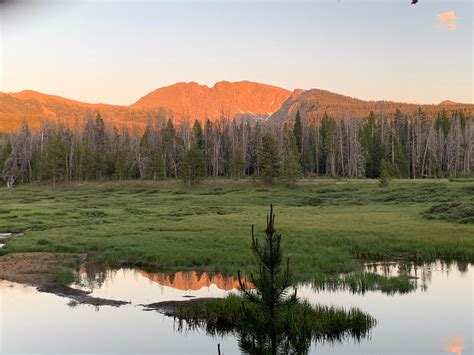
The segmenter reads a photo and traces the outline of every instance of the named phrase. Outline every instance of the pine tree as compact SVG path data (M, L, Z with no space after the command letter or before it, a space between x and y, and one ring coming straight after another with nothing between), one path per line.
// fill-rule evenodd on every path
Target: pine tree
M52 179L52 184L54 188L55 185L58 178L62 178L66 172L66 168L67 146L58 132L48 139L45 156L43 157L42 170L46 177Z
M106 144L107 144L106 140L105 123L100 114L98 113L95 120L95 146L94 155L96 174L96 179L100 180L105 173L106 169L106 158L105 160Z
M95 179L97 178L96 171L97 173L95 152L88 146L86 145L82 147L81 154L81 162L82 172L83 178L86 180L91 179Z
M266 183L270 184L274 182L275 178L279 177L280 173L280 169L279 160L277 152L277 145L275 140L272 135L267 133L262 138L262 144L261 148L258 153L259 167L260 179Z
M176 138L176 131L173 123L171 119L169 119L164 130L163 139L163 150L166 164L165 167L166 177L177 177L178 173L177 165Z
M404 178L409 178L409 164L408 160L399 143L395 141L394 148L394 164L396 165L398 173L397 175L393 175L393 177Z
M325 113L321 121L321 134L323 157L322 161L323 163L322 169L325 173L334 177L337 175L336 168L336 130L337 126L336 122L334 118L330 117Z
M295 117L295 124L294 122L293 132L295 140L299 155L303 154L302 153L302 135L303 137L302 128L302 123L300 113L298 110Z
M284 323L280 317L280 308L287 307L297 302L297 293L295 288L290 295L291 280L289 266L289 259L286 260L286 265L282 266L283 258L283 253L281 247L281 235L276 233L275 226L275 217L273 213L273 206L270 204L270 213L267 217L267 226L265 230L265 237L263 245L260 245L259 241L255 236L253 224L252 227L252 249L259 263L259 267L258 274L250 274L249 280L251 285L244 279L239 270L238 277L241 292L247 300L257 306L258 314L252 313L242 303L242 310L246 322L252 329L256 326L262 328L262 336L268 334L271 354L277 354L278 350L279 337L286 329L288 325ZM264 338L263 344L267 343ZM265 349L259 349L260 352Z
M149 149L147 153L147 162L146 169L148 173L148 177L154 180L160 179L160 178L164 177L164 172L163 155L161 149L157 148L158 149Z
M396 172L397 167L393 164L384 160L382 160L381 164L379 180L379 185L382 187L388 187L391 180L392 174L395 174Z
M436 122L436 128L440 130L441 130L445 138L447 137L450 129L451 122L449 118L445 109L444 109L440 112L438 112Z
M286 149L285 154L283 159L282 176L283 180L290 186L294 186L298 178L301 177L301 166L298 159L296 141L295 136L289 132L287 139Z
M381 171L381 163L385 156L385 151L384 146L381 140L377 125L376 124L376 117L374 113L370 112L369 116L365 124L362 129L362 140L363 146L365 150L366 164L366 176L370 178L376 178L380 177Z
M127 173L129 169L128 149L124 148L119 150L118 150L116 154L115 165L115 171L116 177L120 180L121 180L127 177Z
M198 183L205 175L205 167L204 158L202 153L195 142L188 151L186 151L182 159L180 173L181 177L185 183L190 185Z
M231 165L231 176L238 179L243 177L245 174L246 166L246 162L241 148L239 147L238 147L235 152L232 158Z
M204 150L204 138L203 131L201 123L197 120L195 120L193 127L193 137L194 141L197 145L200 150Z

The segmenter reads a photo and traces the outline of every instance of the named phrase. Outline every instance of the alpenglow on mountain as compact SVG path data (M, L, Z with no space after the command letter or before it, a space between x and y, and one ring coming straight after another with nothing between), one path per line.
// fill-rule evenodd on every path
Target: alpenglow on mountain
M290 91L279 87L247 81L233 82L221 81L210 87L193 82L176 84L160 88L142 97L130 106L86 103L30 90L26 90L16 93L0 93L0 132L18 131L23 121L27 121L32 128L38 128L45 123L63 124L70 127L77 125L82 126L87 119L95 117L99 113L105 121L118 127L125 127L143 129L147 122L158 118L169 119L179 122L183 120L216 121L220 119L231 119L257 121L284 122L293 119L298 111L304 119L317 119L326 113L335 117L346 118L364 118L372 111L389 114L400 108L404 113L412 113L420 107L429 112L444 109L451 111L462 109L468 114L474 113L474 104L461 104L446 100L438 105L424 105L401 103L386 101L365 101L319 89L299 90Z

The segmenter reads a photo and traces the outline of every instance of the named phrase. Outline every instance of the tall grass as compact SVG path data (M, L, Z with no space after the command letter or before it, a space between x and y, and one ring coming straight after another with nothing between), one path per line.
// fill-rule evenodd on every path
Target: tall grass
M262 186L249 180L213 179L195 187L185 188L179 182L165 181L83 183L67 185L54 189L48 186L30 185L0 190L1 209L0 218L0 231L25 231L24 235L11 240L0 252L7 253L36 251L70 253L88 253L90 259L113 266L128 265L143 265L167 271L192 270L235 274L235 270L249 271L254 260L248 245L248 237L251 224L256 224L257 231L264 230L265 208L270 202L274 204L280 231L285 237L282 243L285 253L291 260L291 267L296 281L334 279L344 273L353 273L362 287L385 287L381 279L369 281L363 274L361 260L389 260L396 259L426 261L437 259L474 261L474 230L472 225L453 222L445 219L427 219L421 214L433 205L458 203L468 207L474 205L471 182L450 182L446 180L403 181L394 179L388 188L380 189L375 181L363 180L334 180L326 179L304 180L295 188L280 186ZM404 279L389 281L393 284L399 282L401 288L410 287Z

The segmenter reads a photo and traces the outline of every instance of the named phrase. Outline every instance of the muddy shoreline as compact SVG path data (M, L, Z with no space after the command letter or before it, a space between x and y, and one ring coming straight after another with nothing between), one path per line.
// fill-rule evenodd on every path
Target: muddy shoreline
M119 307L130 303L130 302L98 298L90 296L89 292L72 288L68 286L55 284L53 281L53 274L55 270L64 269L75 271L70 267L64 267L64 260L72 261L79 264L84 262L87 256L84 254L60 254L40 252L32 252L30 253L14 253L0 256L0 280L4 280L34 287L40 292L49 293L62 297L68 298L77 303L96 306L108 306Z

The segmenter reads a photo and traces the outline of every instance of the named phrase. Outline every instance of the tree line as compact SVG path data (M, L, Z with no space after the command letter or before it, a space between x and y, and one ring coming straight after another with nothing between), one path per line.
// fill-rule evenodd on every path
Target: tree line
M18 133L0 135L0 161L1 179L5 185L50 180L54 186L59 181L144 179L183 179L186 183L193 184L206 177L225 177L240 178L251 176L268 183L281 181L292 184L302 176L360 177L375 178L386 176L401 178L432 178L473 175L474 120L461 110L450 113L444 110L430 116L420 108L415 114L405 114L399 110L387 115L370 112L366 118L338 119L327 114L312 120L302 119L298 112L292 123L251 122L231 120L224 115L218 120L205 122L185 120L176 123L161 116L149 121L143 131L116 128L103 120L99 114L88 119L83 126L76 123L72 126L47 122L38 130L31 130L25 121Z

